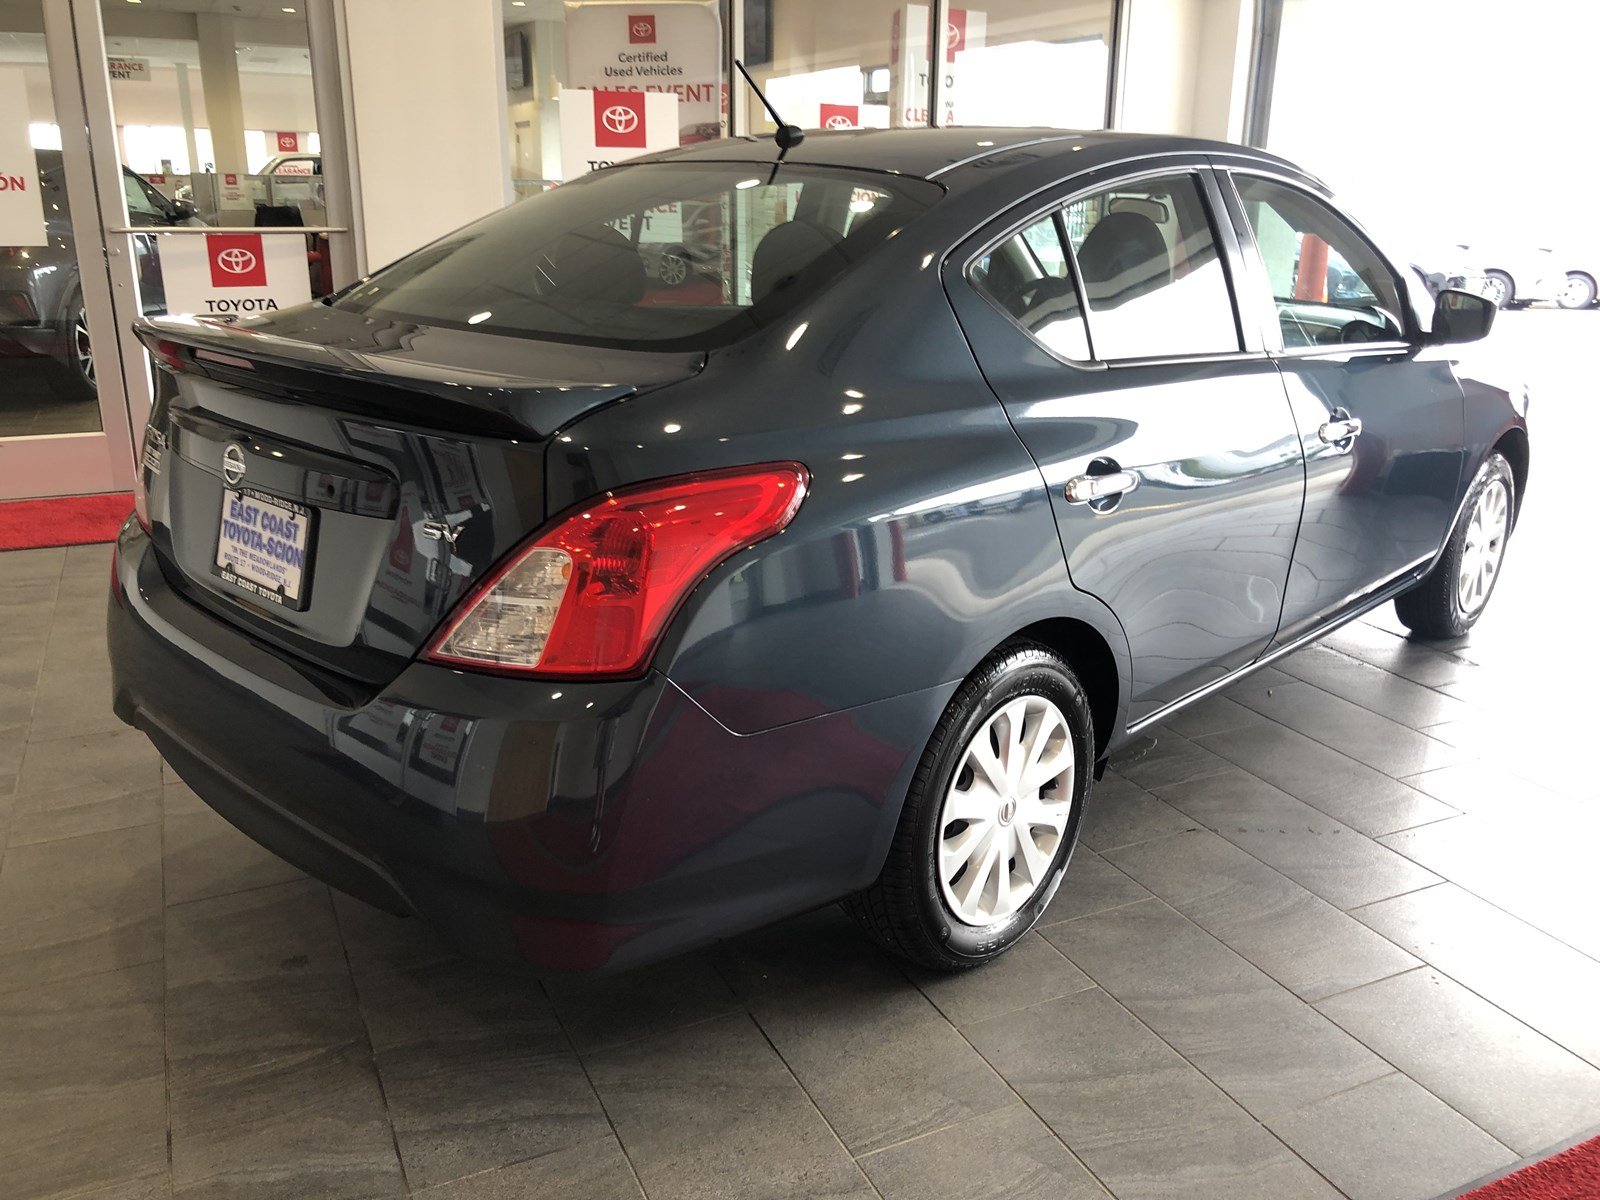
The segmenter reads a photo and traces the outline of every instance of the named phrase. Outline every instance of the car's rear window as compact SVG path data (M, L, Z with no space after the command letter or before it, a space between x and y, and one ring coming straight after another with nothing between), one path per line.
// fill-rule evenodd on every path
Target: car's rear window
M774 321L820 289L934 202L943 192L937 184L881 173L792 165L733 163L658 163L606 169L504 209L400 260L334 301L336 307L427 324L598 345L690 350L725 344Z

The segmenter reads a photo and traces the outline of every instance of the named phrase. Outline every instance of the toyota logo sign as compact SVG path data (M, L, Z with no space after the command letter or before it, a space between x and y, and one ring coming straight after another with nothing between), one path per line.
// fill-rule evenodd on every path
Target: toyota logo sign
M230 485L236 485L244 478L246 471L246 463L242 447L237 443L230 443L225 448L222 458L222 472L225 482Z
M849 118L841 114L836 114L829 117L824 124L824 128L832 130L851 129L853 125Z
M962 49L963 31L955 22L950 22L947 26L947 47L952 52Z
M642 38L650 35L654 32L652 26L649 22L641 21L637 21L632 26L632 30L635 35Z
M256 255L242 248L232 247L219 252L216 257L217 265L228 273L238 275L247 273L255 269L258 261Z
M603 111L601 118L606 128L614 133L623 134L631 132L636 128L639 118L632 108L622 105L613 105Z

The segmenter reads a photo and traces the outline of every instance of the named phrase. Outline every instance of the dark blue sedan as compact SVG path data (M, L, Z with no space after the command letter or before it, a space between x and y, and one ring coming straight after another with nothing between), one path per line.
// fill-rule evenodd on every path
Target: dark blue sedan
M1258 151L1186 139L1040 130L942 129L815 134L783 155L766 139L716 140L608 169L480 220L321 302L228 326L164 317L139 328L162 372L142 455L140 506L120 536L109 617L116 707L215 810L289 861L378 906L431 919L465 952L560 971L635 965L838 899L893 950L938 969L989 961L1027 932L1062 882L1092 786L1110 752L1157 720L1390 599L1418 637L1460 637L1489 602L1528 476L1527 396L1474 371L1462 346L1488 333L1493 307L1463 292L1431 297L1302 171ZM660 240L689 218L707 261L669 280L647 269L641 234Z

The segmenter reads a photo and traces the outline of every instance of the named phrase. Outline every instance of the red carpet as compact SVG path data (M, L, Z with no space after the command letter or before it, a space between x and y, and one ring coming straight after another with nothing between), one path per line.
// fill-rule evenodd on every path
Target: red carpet
M1596 1137L1549 1158L1524 1168L1465 1195L1460 1200L1600 1200L1600 1137Z
M96 495L0 502L0 551L19 549L110 542L134 506L131 492Z

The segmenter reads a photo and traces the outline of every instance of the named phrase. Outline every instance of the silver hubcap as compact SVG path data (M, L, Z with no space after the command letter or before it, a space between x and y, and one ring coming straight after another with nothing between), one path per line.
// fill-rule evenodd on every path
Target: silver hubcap
M1007 917L1030 902L1043 885L1066 830L1074 800L1075 757L1072 736L1063 712L1044 696L1032 695L1009 701L987 719L965 749L940 813L939 875L943 897L951 912L965 924L983 926Z
M1461 556L1457 595L1458 604L1463 614L1472 615L1482 608L1491 590L1504 553L1509 519L1509 495L1503 479L1494 479L1483 489L1472 511Z
M94 358L84 311L79 310L75 318L73 330L73 352L76 363L83 378L91 385L95 385L95 375Z
M1510 298L1511 289L1505 280L1500 278L1490 276L1487 282L1487 298L1499 305L1504 305Z

